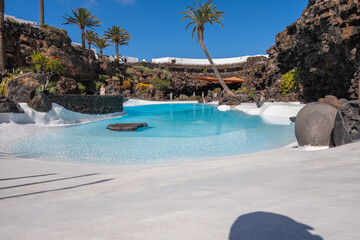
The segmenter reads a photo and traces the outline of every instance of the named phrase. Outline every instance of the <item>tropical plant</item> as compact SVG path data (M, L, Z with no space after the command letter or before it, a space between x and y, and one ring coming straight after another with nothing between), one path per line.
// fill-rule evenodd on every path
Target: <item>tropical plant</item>
M44 0L39 0L39 26L42 26L44 23Z
M118 26L112 26L112 27L105 31L104 36L107 39L113 42L114 43L116 50L116 59L119 59L119 45L127 45L129 44L129 40L133 37L129 34L129 32L122 28Z
M4 17L5 5L4 0L0 0L0 70L1 72L5 71L5 51L4 34Z
M213 61L208 52L203 42L204 38L204 34L205 26L208 22L209 23L214 26L214 23L218 23L222 28L223 26L222 21L219 21L223 19L222 15L226 12L218 11L216 6L212 4L212 0L208 0L204 3L200 0L196 1L198 2L193 3L194 7L189 7L183 12L180 13L185 15L181 20L181 22L186 19L190 19L190 21L187 25L185 29L188 29L193 24L192 36L193 38L196 31L197 35L197 41L200 45L208 60L219 82L223 88L229 95L234 96L234 95L223 80Z
M281 80L282 80L280 87L282 91L282 95L285 97L287 96L290 91L295 90L298 88L302 72L302 71L296 68L294 68L282 76Z
M64 24L68 24L77 25L81 30L82 43L82 47L85 48L85 27L88 27L93 29L95 27L99 27L101 23L98 19L99 18L85 8L76 8L75 10L71 9L73 16L67 15L62 18L67 22L63 23Z
M103 38L97 38L94 43L94 44L99 50L100 54L100 58L103 59L103 49L111 45L112 44L109 44L107 40Z
M85 37L88 43L88 49L91 50L91 44L95 42L98 37L98 34L95 32L91 30L86 30L85 35Z
M55 75L56 74L62 74L66 69L59 60L58 58L52 57L50 58L40 52L38 52L34 50L32 55L31 56L32 62L33 60L32 69L35 71L41 74L46 78L46 82L43 87L43 89L47 89L51 76Z

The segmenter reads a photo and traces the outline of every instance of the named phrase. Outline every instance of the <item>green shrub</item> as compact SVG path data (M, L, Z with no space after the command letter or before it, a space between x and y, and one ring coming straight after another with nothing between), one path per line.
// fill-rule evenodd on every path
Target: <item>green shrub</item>
M246 86L245 88L244 86L242 89L241 87L241 92L246 92L247 90Z
M234 93L236 91L234 89L230 89L232 90L230 91Z
M136 73L136 69L134 68L129 67L129 68L126 69L126 74L133 75L137 74Z
M50 92L48 93L56 94L57 92L56 87L52 86L48 86L51 84L49 84L46 89L48 91ZM40 86L35 89L35 93L38 94L44 91L44 86Z
M49 26L50 25L44 23L40 25L41 28L45 28Z
M251 100L255 99L254 98L254 92L253 94L252 92L248 94L248 98Z
M171 72L165 70L161 70L161 73L165 74L165 78L168 80L171 80L173 76Z
M281 88L282 92L283 97L287 96L290 91L296 90L299 86L300 79L301 77L302 71L296 68L294 68L287 73L282 76L281 80L282 80L280 88Z
M4 95L5 93L5 86L12 80L16 78L17 74L12 74L14 73L10 74L10 76L8 76L2 79L2 82L0 84L0 95Z
M220 93L221 92L221 88L215 88L213 91L213 92Z
M107 81L105 80L109 78L109 75L105 75L99 74L98 77L99 80L103 82Z
M86 87L81 83L77 83L80 93L84 93L86 89Z
M168 80L164 80L159 78L154 78L151 82L151 83L155 88L156 89L162 91L168 91L170 87L171 83L172 82Z
M201 96L196 96L196 100L200 100L201 98Z

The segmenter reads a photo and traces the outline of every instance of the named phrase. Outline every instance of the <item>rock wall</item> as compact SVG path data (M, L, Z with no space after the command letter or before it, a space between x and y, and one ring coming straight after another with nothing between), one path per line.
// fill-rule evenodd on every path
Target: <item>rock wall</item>
M95 56L93 51L79 47L71 45L71 39L67 36L66 31L50 26L43 28L38 28L28 24L22 24L11 21L5 21L5 46L6 68L11 70L20 67L27 67L31 66L31 58L30 56L34 50L40 51L45 54L59 58L66 68L65 77L73 78L80 82L97 80L99 74L112 74L116 72L119 64L115 62L96 60Z
M123 99L121 95L111 96L82 95L50 95L51 101L60 105L71 111L89 114L104 114L118 112L123 112Z
M300 68L303 72L301 84L299 93L299 97L308 101L312 101L329 94L334 95L340 98L356 99L358 95L357 91L360 72L360 7L359 0L309 0L309 4L297 21L287 27L286 30L277 35L275 45L268 50L269 58L268 74L267 86L275 85L280 76L295 67Z

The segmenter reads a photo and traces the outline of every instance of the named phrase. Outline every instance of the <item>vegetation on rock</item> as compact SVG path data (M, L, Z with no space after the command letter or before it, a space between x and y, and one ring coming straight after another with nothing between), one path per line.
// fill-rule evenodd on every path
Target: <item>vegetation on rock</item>
M162 91L168 91L170 87L171 83L171 81L159 78L154 78L151 82L151 83L155 88L156 89Z
M60 74L64 73L66 69L59 60L58 58L52 57L50 58L40 52L34 51L33 50L33 54L31 56L32 62L33 60L33 64L32 66L33 70L41 74L46 78L46 82L44 86L43 85L44 89L46 89L49 83L51 77L56 74Z
M289 93L291 91L298 89L302 72L302 71L296 68L294 68L287 73L282 76L281 80L282 80L280 88L281 88L283 96L286 97Z

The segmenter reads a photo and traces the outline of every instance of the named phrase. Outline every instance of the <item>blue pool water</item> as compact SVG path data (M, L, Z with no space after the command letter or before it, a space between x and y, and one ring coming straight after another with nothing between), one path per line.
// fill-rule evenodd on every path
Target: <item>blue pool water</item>
M251 116L238 111L219 112L215 106L195 104L165 104L163 105L155 105L128 107L125 108L126 115L118 118L74 126L58 128L54 131L32 136L12 144L8 147L8 152L23 157L36 157L54 161L81 162L101 164L150 164L209 158L249 153L278 148L296 141L294 134L294 126L274 125L267 124L258 116ZM146 122L149 126L133 132L116 132L105 129L108 124L121 123L131 123L134 122Z

